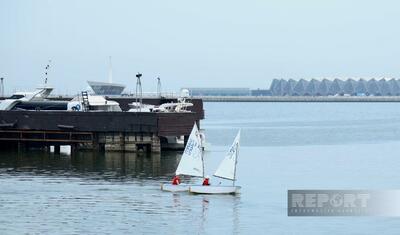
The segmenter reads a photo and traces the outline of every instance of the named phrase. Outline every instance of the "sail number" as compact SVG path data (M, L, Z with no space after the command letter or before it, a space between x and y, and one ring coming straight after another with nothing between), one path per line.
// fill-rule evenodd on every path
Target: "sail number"
M191 156L194 148L196 147L198 148L199 146L194 140L190 139L189 140L185 149L184 153Z

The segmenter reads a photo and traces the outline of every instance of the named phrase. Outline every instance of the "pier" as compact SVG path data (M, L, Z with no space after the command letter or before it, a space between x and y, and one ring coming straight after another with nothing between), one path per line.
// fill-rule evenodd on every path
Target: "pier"
M104 111L88 112L54 111L0 111L0 148L9 148L26 149L31 147L48 149L53 145L55 152L59 152L60 146L65 145L71 146L71 151L84 150L109 151L119 151L136 152L140 151L155 152L161 152L162 149L169 149L169 139L184 136L187 138L195 122L200 126L200 120L204 118L204 113L202 100L193 100L194 105L191 112L173 113L133 112L108 112ZM128 109L128 103L132 102L132 98L119 98L115 101L119 102L124 111ZM170 101L162 99L151 99L146 102L155 104Z
M199 96L195 98L201 99L205 102L400 102L400 96Z

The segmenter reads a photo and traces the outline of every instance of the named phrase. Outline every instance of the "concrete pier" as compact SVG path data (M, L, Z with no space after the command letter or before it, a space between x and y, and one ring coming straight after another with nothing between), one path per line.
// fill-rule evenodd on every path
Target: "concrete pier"
M119 132L121 133L104 133L99 135L99 145L104 145L105 151L118 151L135 152L140 151L153 152L157 153L161 152L160 138L154 133L149 134L137 133L125 133Z
M160 137L155 133L146 133L124 132L98 133L95 135L90 135L91 138L79 138L73 139L49 138L51 132L41 133L37 131L34 133L37 135L49 136L45 139L35 139L34 136L29 136L27 132L23 131L13 136L17 132L14 132L6 138L1 137L9 133L0 130L0 148L5 148L13 146L16 146L18 151L25 151L30 147L41 148L46 151L50 151L51 147L57 155L60 153L61 145L69 145L71 148L71 153L78 151L90 151L125 152L144 152L161 153L161 144ZM65 133L65 136L77 135L77 133Z
M188 136L195 122L199 123L195 113L153 113L105 112L61 112L29 111L0 111L0 118L3 123L11 123L13 124L0 126L0 148L10 146L10 143L16 143L18 149L22 151L27 147L31 146L44 149L48 146L54 146L54 153L58 153L61 145L67 145L71 146L71 152L82 150L109 151L144 152L160 153L162 145L165 149L169 149L168 140L177 137L184 136ZM177 144L171 142L175 150ZM65 129L65 125L72 128Z
M204 118L203 102L196 98L190 112L169 113L147 112L108 112L104 111L88 112L54 111L37 110L33 111L23 110L0 111L0 148L17 148L21 150L32 147L45 149L51 145L58 153L60 146L69 145L72 153L80 150L101 151L147 152L160 153L162 148L169 149L173 145L176 150L177 143L170 140L189 135L195 122L200 126L200 120ZM129 108L128 104L132 102L132 98L114 98L125 111ZM160 98L162 99L149 99L144 103L158 104L172 102L177 100Z

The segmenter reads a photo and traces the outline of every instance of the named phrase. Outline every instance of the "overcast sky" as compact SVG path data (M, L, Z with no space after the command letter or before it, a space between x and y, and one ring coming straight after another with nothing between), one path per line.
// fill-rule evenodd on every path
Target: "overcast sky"
M184 87L236 87L267 88L273 78L374 77L400 77L400 18L398 1L340 0L336 1L320 0L288 0L228 1L204 0L200 1L150 0L141 1L129 0L124 1L76 0L0 0L0 76L5 77L6 91L11 92L17 89L33 89L44 80L44 68L49 58L52 62L48 82L57 89L56 93L75 93L87 87L86 80L108 81L108 55L113 57L114 82L126 84L129 90L135 90L135 72L143 72L143 90L156 91L156 77L161 76L164 90L172 91Z

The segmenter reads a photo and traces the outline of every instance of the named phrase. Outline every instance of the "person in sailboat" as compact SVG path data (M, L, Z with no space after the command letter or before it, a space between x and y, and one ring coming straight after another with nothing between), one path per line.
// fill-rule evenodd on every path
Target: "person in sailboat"
M184 151L179 161L179 163L175 172L175 176L173 180L169 183L161 185L161 190L166 191L176 192L187 191L189 190L190 184L181 183L181 179L179 179L179 176L184 175L195 177L200 177L204 178L204 165L203 152L201 149L201 141L199 137L199 131L195 122L192 130L187 141Z
M179 185L180 183L180 179L178 175L175 175L172 181L172 185Z
M228 186L212 185L207 186L208 181L204 181L203 185L192 185L188 188L190 193L206 194L234 194L238 193L241 187L235 185L236 177L236 170L237 160L239 151L240 133L240 129L231 147L225 157L222 161L214 174L216 177L232 181L232 186ZM208 175L206 179L208 180Z
M209 186L210 184L209 180L209 176L208 176L204 178L203 183L202 185L205 186Z

